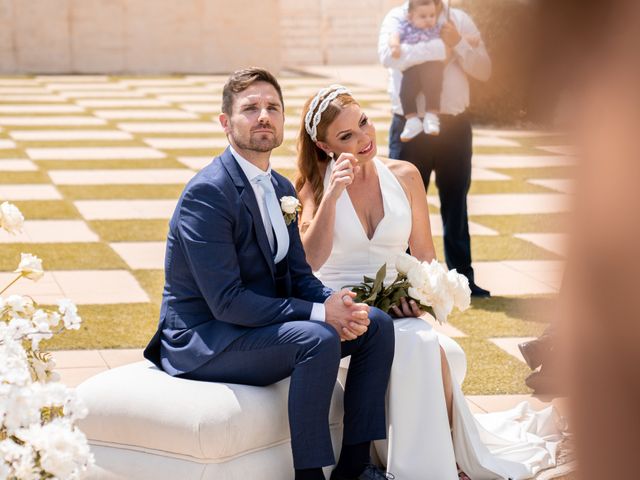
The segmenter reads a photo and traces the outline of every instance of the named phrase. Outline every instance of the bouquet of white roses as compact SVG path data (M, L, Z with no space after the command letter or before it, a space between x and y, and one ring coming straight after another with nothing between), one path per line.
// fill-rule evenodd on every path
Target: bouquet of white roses
M449 271L441 264L434 259L430 262L421 262L411 255L403 254L396 258L396 269L398 273L396 279L388 286L383 285L386 274L386 263L379 269L375 278L365 276L362 283L347 287L352 289L357 295L355 301L362 302L387 312L394 306L399 306L401 298L406 297L414 299L422 310L431 311L440 323L444 323L455 306L462 312L470 306L470 290L468 280L465 276L460 274L454 269Z
M58 382L58 376L53 372L54 364L50 354L40 349L40 342L65 329L79 329L81 321L76 307L70 300L60 300L56 309L41 308L29 297L19 295L1 296L12 285L22 278L38 281L44 274L41 260L36 256L23 253L15 279L0 292L0 480L8 479L15 480L72 479L80 478L94 461L85 436L75 425L76 421L86 416L87 412L73 390ZM0 205L0 227L13 235L22 229L24 218L16 207L6 202Z

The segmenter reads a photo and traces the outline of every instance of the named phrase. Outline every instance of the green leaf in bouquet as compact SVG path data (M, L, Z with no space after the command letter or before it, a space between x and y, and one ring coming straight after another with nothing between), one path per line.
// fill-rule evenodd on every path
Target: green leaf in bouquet
M406 297L408 296L406 290L403 288L398 288L392 293L390 301L392 305L398 305L402 297Z
M375 281L372 289L375 294L376 292L376 294L382 290L384 280L386 276L386 263L382 265L382 266L378 271L376 275Z
M375 305L376 300L378 296L379 295L375 292L372 292L370 295L363 300L363 303L365 303L372 306Z
M363 279L364 283L369 283L373 284L375 281L375 279L367 276L364 276Z
M359 303L366 303L365 300L370 296L370 292L366 289L355 289L353 290L356 294L356 297L354 298L354 302Z
M391 306L391 301L389 297L384 297L376 306L381 310L387 313Z

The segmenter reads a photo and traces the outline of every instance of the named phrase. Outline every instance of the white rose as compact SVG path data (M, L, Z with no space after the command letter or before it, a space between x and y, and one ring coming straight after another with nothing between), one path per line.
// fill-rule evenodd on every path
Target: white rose
M453 297L454 305L461 311L465 310L470 306L471 294L468 278L458 273L455 269L452 270L447 273L447 279L449 283L449 287Z
M432 306L436 320L441 324L446 323L447 319L453 308L453 302L451 298L444 297L437 300L439 301L434 302Z
M288 196L284 196L280 199L282 211L286 214L295 214L297 210L300 205L300 203L296 197Z
M19 209L9 202L5 202L0 205L0 228L3 228L12 234L21 232L24 224L24 218Z
M429 306L429 300L424 294L421 290L413 287L410 287L407 292L410 298L412 298L417 301L423 304L424 305Z
M36 256L28 253L21 253L21 261L15 273L19 273L23 276L34 281L38 281L44 274L42 266L42 260Z
M414 257L405 253L397 255L395 264L397 272L407 275L410 269L420 264L420 262Z
M423 265L419 263L410 268L407 274L407 278L412 287L419 289L422 289L428 281L428 274Z

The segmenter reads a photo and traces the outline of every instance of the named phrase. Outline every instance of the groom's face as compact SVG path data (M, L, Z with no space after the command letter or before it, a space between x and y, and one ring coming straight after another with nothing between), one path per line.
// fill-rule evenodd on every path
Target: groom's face
M226 133L234 144L241 149L262 152L268 152L280 146L283 140L284 113L282 104L277 91L270 83L259 81L252 84L246 89L234 95L231 115L222 114L220 119Z

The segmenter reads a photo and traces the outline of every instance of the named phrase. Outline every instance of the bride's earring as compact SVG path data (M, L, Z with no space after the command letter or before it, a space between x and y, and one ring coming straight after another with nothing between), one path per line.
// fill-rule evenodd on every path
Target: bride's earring
M335 155L334 154L333 152L328 152L328 155L331 160L333 160Z

